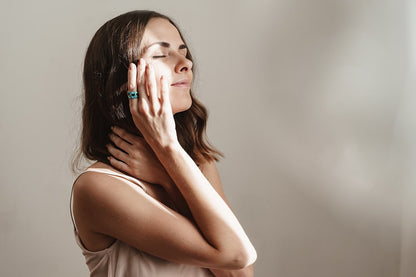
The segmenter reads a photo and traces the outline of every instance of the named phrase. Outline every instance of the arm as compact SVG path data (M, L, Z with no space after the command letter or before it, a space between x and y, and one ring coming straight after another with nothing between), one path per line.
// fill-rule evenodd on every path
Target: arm
M110 157L110 162L114 167L127 173L139 179L154 183L168 182L169 177L152 151L145 145L146 143L142 138L135 136L117 127L113 129L114 133L109 136L116 147L109 145L109 151L116 159ZM225 202L229 206L223 190L218 171L214 162L207 162L200 164L199 168L212 186ZM250 277L254 274L252 265L239 270L232 270L210 269L213 274L218 277ZM167 192L177 206L181 207L180 212L189 218L189 209L178 189Z
M255 251L235 216L224 201L214 189L193 161L182 148L177 140L173 117L169 99L167 84L163 82L160 99L157 95L156 84L153 72L148 66L145 71L142 61L139 76L140 95L140 100L130 100L130 110L136 125L173 182L165 186L176 186L186 201L196 223L196 226L186 218L154 200L142 191L123 184L122 180L113 180L108 176L96 176L92 173L86 174L79 181L74 192L74 197L80 208L74 206L74 212L84 210L91 222L88 227L95 232L119 239L141 250L171 261L213 268L236 269L244 267L254 262L256 255ZM136 67L132 65L129 71L129 90L136 90Z
M253 249L249 241L237 219L224 201L215 190L192 160L183 149L177 146L170 146L158 156L164 166L186 201L193 216L202 234L209 244L213 246L218 255L224 255L224 259L236 264L240 268L245 267L254 262Z
M172 185L172 180L155 155L150 147L143 138L133 135L118 127L113 127L112 132L109 136L113 144L107 145L107 149L112 156L107 157L113 167L138 179L153 184L160 184L167 192L169 196L175 204L177 211L188 218L192 220L192 216L186 203L182 195L176 186Z
M169 178L162 166L152 151L145 145L146 143L143 139L116 127L113 129L114 133L109 136L116 147L109 145L109 152L118 159L110 158L110 162L114 167L127 173L139 179L155 183L166 182ZM223 190L218 171L214 162L207 162L200 164L199 168L212 186L225 202L229 206ZM254 273L252 265L239 270L232 270L210 269L213 274L217 277L252 277ZM182 211L190 211L178 190L168 191L169 195L178 206L182 207L181 214L187 215Z
M214 188L224 200L231 209L231 207L225 196L218 171L214 162L208 162L200 165L200 169ZM235 270L209 269L217 277L250 277L254 276L254 269L252 264L247 267L241 269Z

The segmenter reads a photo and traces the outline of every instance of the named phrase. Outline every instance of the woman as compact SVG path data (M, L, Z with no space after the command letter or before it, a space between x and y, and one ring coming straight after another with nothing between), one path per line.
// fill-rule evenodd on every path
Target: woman
M97 31L88 48L85 59L83 76L85 97L83 110L82 153L85 157L97 161L78 177L73 186L73 213L76 239L82 250L92 276L253 276L252 265L256 258L256 252L238 221L226 202L215 164L219 153L205 142L204 131L207 118L205 108L193 97L190 89L192 81L192 58L180 33L174 23L166 16L150 11L134 11L119 16L107 22Z

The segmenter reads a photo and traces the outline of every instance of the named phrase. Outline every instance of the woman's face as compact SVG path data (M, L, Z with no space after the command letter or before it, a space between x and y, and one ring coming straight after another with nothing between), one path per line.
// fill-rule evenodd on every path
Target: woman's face
M190 91L193 76L192 69L192 62L186 58L187 48L180 36L178 31L168 20L161 18L152 18L147 25L142 40L141 48L143 52L142 57L145 61L153 66L155 72L156 80L160 80L161 75L168 81L170 92L170 99L173 113L177 113L189 109L192 103Z

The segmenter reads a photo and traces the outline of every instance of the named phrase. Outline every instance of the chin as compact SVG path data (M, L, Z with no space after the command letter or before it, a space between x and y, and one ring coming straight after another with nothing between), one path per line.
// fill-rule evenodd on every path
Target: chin
M190 98L185 101L181 101L180 103L172 103L172 111L174 114L182 112L188 110L192 105L192 99L189 97Z

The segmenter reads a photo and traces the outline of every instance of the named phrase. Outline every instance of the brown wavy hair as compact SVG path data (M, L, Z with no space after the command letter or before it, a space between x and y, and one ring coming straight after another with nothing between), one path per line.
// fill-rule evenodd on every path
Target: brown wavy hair
M118 126L133 134L141 135L134 123L129 108L129 103L126 94L126 87L128 67L131 62L137 63L141 55L140 50L141 41L147 24L151 18L164 18L177 28L181 38L185 42L182 35L174 22L166 16L153 11L140 10L126 13L118 16L105 23L95 34L90 43L85 56L83 74L84 96L83 102L81 144L79 156L84 155L87 159L100 161L108 164L107 158L109 154L105 146L110 143L109 136L111 126ZM192 104L189 109L174 115L178 139L181 145L196 163L207 161L217 160L222 154L208 143L206 136L207 109L194 97L191 91ZM192 56L188 50L186 58L193 61Z

